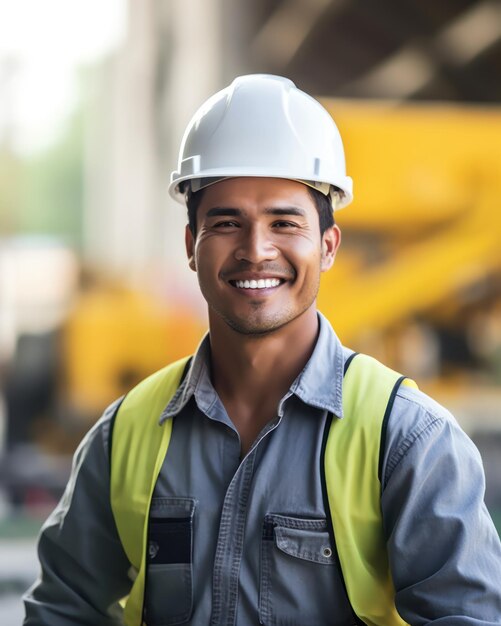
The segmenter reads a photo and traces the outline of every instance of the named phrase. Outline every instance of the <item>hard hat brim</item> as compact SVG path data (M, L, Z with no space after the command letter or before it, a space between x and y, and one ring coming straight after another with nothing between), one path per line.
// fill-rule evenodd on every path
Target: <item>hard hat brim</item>
M278 178L297 181L316 189L327 195L324 189L320 189L315 183L326 185L330 188L333 201L333 209L336 210L342 209L351 203L353 199L353 185L351 177L345 176L342 181L336 182L321 180L304 180L304 178L291 176L289 172L273 173L265 171L250 173L247 169L245 172L212 170L214 171L205 171L203 176L188 175L182 176L177 176L178 172L173 172L171 176L171 181L168 190L171 197L176 201L185 205L185 192L183 183L194 181L202 181L207 180L206 184L197 184L196 191L226 179L240 177L273 178ZM332 195L332 191L335 191L335 203Z

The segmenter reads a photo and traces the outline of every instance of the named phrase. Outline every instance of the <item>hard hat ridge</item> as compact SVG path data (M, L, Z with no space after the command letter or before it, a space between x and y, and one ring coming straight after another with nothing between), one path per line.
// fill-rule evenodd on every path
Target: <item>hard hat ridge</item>
M327 195L335 188L335 208L346 206L352 199L352 180L346 176L343 145L337 127L329 114L315 99L298 89L290 79L272 75L259 74L236 77L232 84L209 98L197 111L188 125L182 140L177 171L172 172L169 192L176 199L182 201L183 183L190 182L194 191L224 178L246 176L287 178L311 184Z

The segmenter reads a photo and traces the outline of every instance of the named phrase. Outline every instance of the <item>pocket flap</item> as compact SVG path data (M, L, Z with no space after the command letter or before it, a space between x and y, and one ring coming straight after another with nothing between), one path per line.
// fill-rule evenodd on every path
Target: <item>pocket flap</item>
M276 546L283 552L291 556L302 559L322 564L331 565L335 564L335 559L328 532L324 531L309 530L279 526L275 526L274 531Z

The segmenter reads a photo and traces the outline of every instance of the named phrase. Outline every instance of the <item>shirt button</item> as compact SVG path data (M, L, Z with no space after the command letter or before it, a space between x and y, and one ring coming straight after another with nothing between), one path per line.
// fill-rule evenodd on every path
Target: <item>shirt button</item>
M330 558L332 555L332 551L330 547L324 547L322 551L323 556L326 558Z

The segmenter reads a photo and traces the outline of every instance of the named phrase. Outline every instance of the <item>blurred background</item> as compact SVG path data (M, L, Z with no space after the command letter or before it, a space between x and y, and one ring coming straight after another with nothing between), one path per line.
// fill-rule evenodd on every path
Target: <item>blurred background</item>
M153 370L195 348L207 324L194 276L186 267L183 245L184 209L169 198L166 189L184 127L201 101L241 73L280 73L319 98L335 118L345 142L348 171L355 181L355 203L336 216L343 231L343 246L333 271L324 276L319 303L345 344L375 356L416 379L422 388L450 408L481 450L487 475L487 504L501 532L501 108L501 4L493 0L381 0L376 3L357 0L44 0L0 0L0 613L2 626L19 624L23 615L19 598L38 572L34 548L37 530L65 487L75 446L108 404Z

